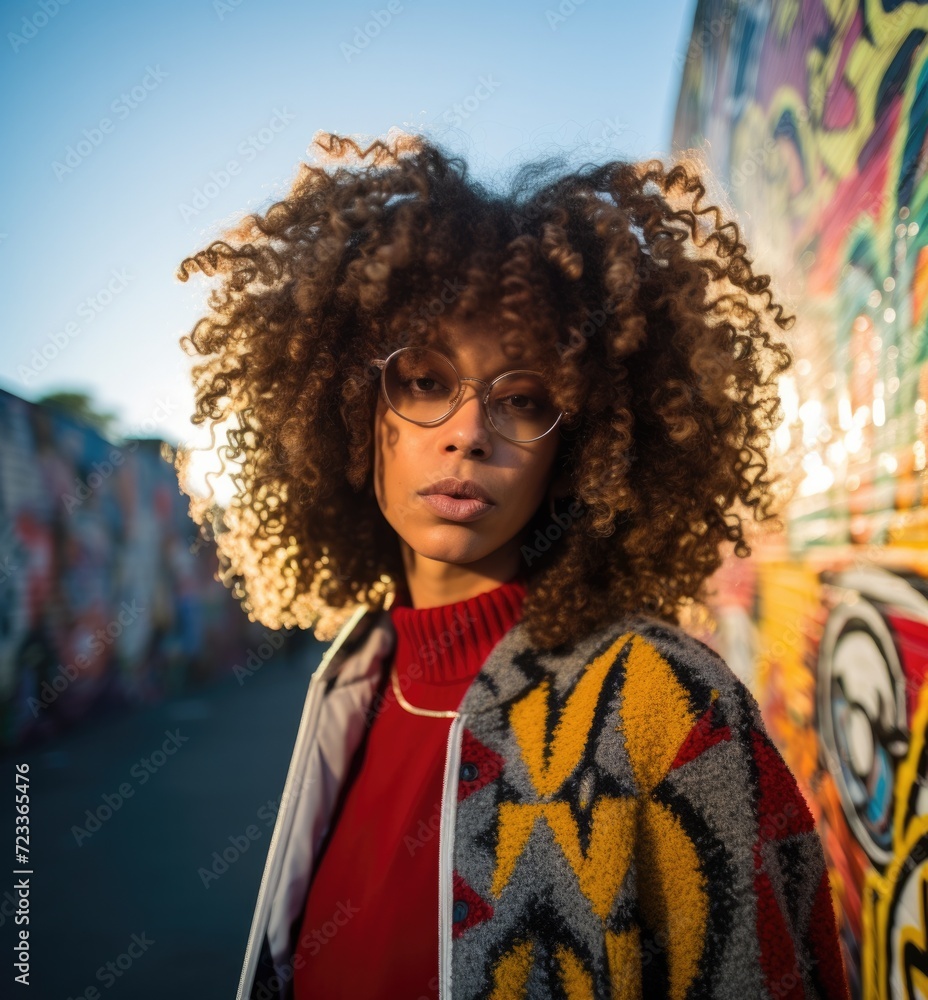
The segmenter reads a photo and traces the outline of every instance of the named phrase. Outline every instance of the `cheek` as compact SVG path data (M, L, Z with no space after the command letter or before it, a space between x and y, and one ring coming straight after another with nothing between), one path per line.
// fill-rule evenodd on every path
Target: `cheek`
M391 497L395 497L406 480L406 470L412 462L405 456L404 448L408 448L408 442L404 439L401 428L396 427L391 420L389 410L385 413L378 410L374 428L374 472L375 494L382 507L388 503Z
M546 447L543 452L534 456L532 460L526 463L519 478L527 493L531 493L540 496L547 489L553 472L553 468L556 455L556 444L555 447Z
M382 508L384 504L385 477L384 434L384 429L382 416L378 407L373 430L374 445L373 450L373 478L375 497Z

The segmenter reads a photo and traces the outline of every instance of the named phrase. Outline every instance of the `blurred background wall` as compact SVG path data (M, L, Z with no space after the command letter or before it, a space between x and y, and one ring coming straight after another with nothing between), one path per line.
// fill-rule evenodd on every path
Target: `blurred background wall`
M776 436L776 455L790 492L783 535L764 539L749 562L724 567L713 602L718 625L711 637L758 694L771 734L804 787L823 830L855 998L928 996L928 745L925 738L928 724L928 518L925 508L928 280L926 144L928 121L928 6L918 3L793 0L757 3L699 0L685 65L673 131L674 147L699 149L720 183L706 200L732 205L752 249L797 318L792 335L799 364L780 384L786 420Z
M219 569L214 547L202 540L188 514L189 499L179 491L170 445L159 440L134 438L114 444L88 423L58 405L30 403L0 389L0 717L0 746L8 748L44 740L78 724L95 712L155 702L248 667L248 654L261 663L260 649L272 640L277 649L284 639L249 619L214 575Z

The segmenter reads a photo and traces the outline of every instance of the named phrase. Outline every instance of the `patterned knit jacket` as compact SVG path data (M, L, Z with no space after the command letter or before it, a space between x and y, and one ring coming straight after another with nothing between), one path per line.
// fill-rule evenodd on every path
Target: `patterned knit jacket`
M645 615L633 615L596 631L560 655L533 648L520 621L500 640L469 687L449 731L439 837L439 988L441 1000L542 998L631 1000L635 998L766 1000L848 997L824 854L809 809L786 765L765 731L757 703L719 655L682 629ZM313 676L260 889L237 1000L290 996L296 940L311 871L349 765L384 689L395 637L389 614L361 610L346 625Z

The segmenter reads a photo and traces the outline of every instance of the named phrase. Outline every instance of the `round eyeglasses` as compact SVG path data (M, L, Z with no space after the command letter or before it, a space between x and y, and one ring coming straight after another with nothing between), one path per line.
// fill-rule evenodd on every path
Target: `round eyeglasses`
M516 370L503 373L491 382L473 377L459 376L453 364L444 354L432 349L416 347L404 347L395 351L385 359L375 359L370 363L380 369L382 393L387 404L403 419L425 426L438 423L452 413L463 399L463 381L479 382L487 387L480 401L490 423L504 438L517 443L527 443L543 437L557 426L564 415L553 402L540 372Z

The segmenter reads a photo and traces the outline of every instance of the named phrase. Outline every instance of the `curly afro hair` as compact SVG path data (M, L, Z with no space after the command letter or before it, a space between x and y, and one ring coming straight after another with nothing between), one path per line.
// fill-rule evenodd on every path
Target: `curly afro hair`
M782 414L775 379L793 363L789 347L774 336L792 324L769 290L770 277L754 273L737 223L705 201L706 187L695 161L591 164L553 177L551 159L523 165L502 194L474 180L465 162L421 135L402 133L362 148L352 139L320 131L318 165L302 163L289 193L180 264L180 281L196 271L222 279L209 295L209 312L180 343L207 359L194 365L195 424L227 422L228 443L218 453L241 466L231 477L237 491L225 511L185 485L190 452L179 448L174 461L193 516L219 552L220 577L251 617L270 627L304 627L327 641L358 605L387 609L404 578L398 539L378 508L372 485L374 419L380 382L369 360L430 339L446 318L492 316L507 356L541 358L555 399L565 413L555 473L570 489L553 513L541 509L525 527L523 550L528 587L522 614L531 641L540 649L560 648L625 613L642 612L679 624L681 610L705 598L705 582L722 563L721 543L732 542L737 556L750 556L741 521L749 510L759 522L770 519L775 483L764 454Z

